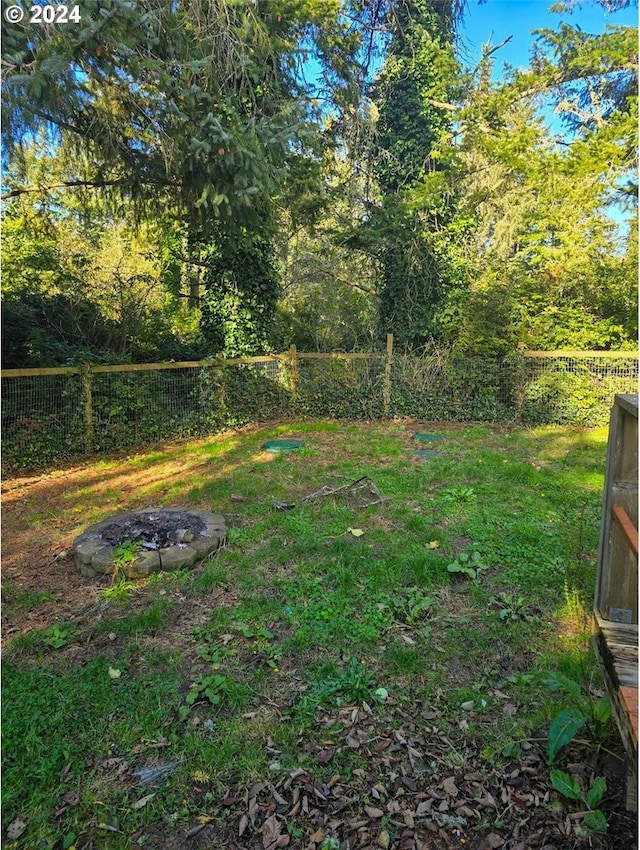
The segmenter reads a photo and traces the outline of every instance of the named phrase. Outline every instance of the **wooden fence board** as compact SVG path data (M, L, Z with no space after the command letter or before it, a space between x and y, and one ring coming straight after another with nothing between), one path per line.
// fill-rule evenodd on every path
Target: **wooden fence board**
M37 367L39 368L17 369L6 369L0 370L0 377L5 378L27 377L53 375L78 374L82 371L80 367Z
M286 361L290 359L290 351L276 354L231 358L216 357L202 360L152 363L106 365L90 365L91 373L147 371L208 367ZM634 351L615 351L532 351L526 350L520 353L525 358L552 358L573 357L583 359L592 357L610 359L638 359ZM323 359L358 360L385 360L390 356L388 352L296 352L296 358L310 360ZM26 377L50 375L77 374L81 373L85 367L43 367L23 369L0 369L0 377L5 378Z

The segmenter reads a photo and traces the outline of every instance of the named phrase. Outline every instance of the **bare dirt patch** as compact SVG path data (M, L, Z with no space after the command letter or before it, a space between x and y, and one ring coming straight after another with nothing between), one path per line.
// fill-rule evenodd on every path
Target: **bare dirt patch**
M107 464L101 463L87 464L36 476L26 476L4 480L2 487L3 532L2 536L3 576L3 641L34 629L45 628L70 617L84 608L95 604L100 592L110 585L110 577L88 579L78 574L73 565L72 541L90 522L106 518L111 514L140 507L150 498L145 495L155 483L184 482L173 494L185 496L196 469L204 466L201 458L195 451L193 461L170 456L156 461L151 470L134 457L122 458ZM51 596L51 601L26 603L27 596L34 600L34 595ZM154 489L155 500L162 498L162 489ZM209 506L189 504L190 508Z

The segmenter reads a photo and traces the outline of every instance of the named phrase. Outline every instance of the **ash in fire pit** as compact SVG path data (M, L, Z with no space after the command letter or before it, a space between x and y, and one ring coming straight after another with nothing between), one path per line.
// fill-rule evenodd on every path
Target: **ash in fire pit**
M156 508L133 512L123 513L90 527L73 542L75 562L79 572L88 577L94 577L98 574L112 574L118 569L128 578L143 578L154 572L189 567L219 548L226 539L227 527L223 515L206 511L194 510L188 511L178 508Z
M101 537L107 542L116 547L127 541L141 544L142 547L154 550L168 547L177 543L189 543L206 528L205 522L198 516L182 511L174 511L170 513L162 511L157 513L145 512L131 515L126 519L111 523L103 528Z

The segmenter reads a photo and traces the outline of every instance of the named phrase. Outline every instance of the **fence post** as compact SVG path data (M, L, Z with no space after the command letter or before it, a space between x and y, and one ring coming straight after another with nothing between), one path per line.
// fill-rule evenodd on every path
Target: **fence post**
M226 389L224 369L224 358L222 353L215 356L215 363L214 370L219 382L218 391L218 408L221 419L223 420L226 406Z
M292 397L295 397L297 391L298 375L298 371L297 348L295 344L291 344L289 351L290 379L290 389Z
M391 374L393 350L393 334L388 332L386 339L386 347L385 366L383 384L383 413L385 418L389 418L391 398Z
M513 422L521 423L527 382L527 368L526 353L524 349L518 349L517 353L513 355L513 377L512 377L514 392L514 409Z
M92 401L92 388L91 367L91 363L85 363L82 368L81 374L84 422L84 437L85 451L89 454L93 452L94 442L94 431Z

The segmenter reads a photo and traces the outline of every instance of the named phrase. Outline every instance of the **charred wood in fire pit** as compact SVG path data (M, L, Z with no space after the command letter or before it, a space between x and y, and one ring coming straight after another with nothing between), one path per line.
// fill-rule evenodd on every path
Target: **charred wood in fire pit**
M227 533L226 521L222 515L200 510L185 510L178 508L162 508L123 513L92 526L74 540L73 547L76 565L79 571L88 578L101 574L112 574L118 569L128 578L146 577L152 572L190 567L215 551L225 542ZM130 556L124 559L118 557L117 550L125 543L136 544L129 552Z

